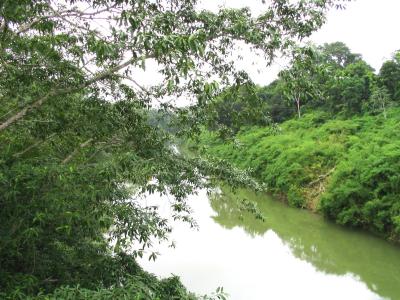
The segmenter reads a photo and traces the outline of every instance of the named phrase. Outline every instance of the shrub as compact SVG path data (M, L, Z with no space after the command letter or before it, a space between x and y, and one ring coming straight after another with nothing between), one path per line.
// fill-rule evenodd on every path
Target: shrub
M224 159L243 169L250 169L253 175L265 183L273 194L286 195L289 205L297 207L309 207L313 209L317 206L323 214L341 224L365 228L393 239L400 239L400 108L392 108L387 111L387 119L381 115L371 116L356 116L348 120L338 118L327 120L325 114L317 112L307 114L301 119L292 119L281 124L279 130L271 134L271 128L252 127L241 131L233 140L223 141L204 132L199 142L206 147L207 153Z

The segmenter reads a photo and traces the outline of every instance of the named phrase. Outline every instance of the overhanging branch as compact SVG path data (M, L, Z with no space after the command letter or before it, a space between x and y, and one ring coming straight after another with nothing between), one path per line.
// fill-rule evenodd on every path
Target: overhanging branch
M80 147L78 147L62 161L62 164L65 164L69 162L79 151L81 149L89 145L93 140L94 139L90 138L83 143L78 146Z
M68 89L55 90L51 91L46 95L38 99L31 104L26 106L16 114L7 119L4 123L0 124L0 131L4 130L14 123L22 118L31 110L39 107L45 103L49 98L53 98L58 96L63 95L74 93L83 89L95 83L108 77L141 59L155 58L151 54L143 58L132 58L119 65L113 67L109 69L99 73L77 87L67 88Z

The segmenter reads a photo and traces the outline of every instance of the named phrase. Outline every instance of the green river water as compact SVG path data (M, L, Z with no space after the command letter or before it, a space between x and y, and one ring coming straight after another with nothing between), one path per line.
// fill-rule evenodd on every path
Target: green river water
M207 196L204 190L189 199L196 220L199 226L198 230L190 229L188 225L176 222L171 238L176 242L176 249L163 244L156 246L160 256L155 262L144 259L140 262L144 269L162 277L174 274L179 276L188 289L199 294L210 293L221 285L229 293L229 299L237 300L268 299L340 300L400 299L400 248L370 234L341 227L326 221L320 216L304 210L290 208L266 195L256 194L245 189L233 193L227 190L220 195ZM265 218L264 222L256 219L254 215L240 209L239 200L244 198L255 201ZM149 205L158 204L162 213L168 215L167 198L153 195L145 199Z

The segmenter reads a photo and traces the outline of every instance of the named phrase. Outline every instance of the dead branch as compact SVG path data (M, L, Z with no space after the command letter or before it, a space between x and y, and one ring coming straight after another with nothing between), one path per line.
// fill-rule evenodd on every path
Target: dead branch
M331 174L334 172L335 168L336 167L334 167L325 174L323 174L317 177L317 179L309 183L309 186L316 185L314 184L318 183L326 178Z

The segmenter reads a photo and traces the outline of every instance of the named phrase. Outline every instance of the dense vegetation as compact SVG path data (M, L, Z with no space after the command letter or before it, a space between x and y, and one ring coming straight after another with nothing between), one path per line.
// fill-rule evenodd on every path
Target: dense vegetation
M221 125L209 127L210 131L204 131L200 140L204 152L213 156L223 158L243 169L247 169L268 186L270 192L286 200L292 206L320 210L323 214L341 224L364 228L380 234L392 240L400 240L400 144L399 140L400 116L398 88L400 83L397 79L400 73L400 52L395 53L392 60L385 62L377 76L358 54L353 54L343 43L334 43L310 50L299 49L290 67L282 72L280 78L267 87L260 88L254 87L251 97L258 97L260 103L258 115L269 115L269 126L260 126L260 119L247 119L243 124L237 114L247 115L247 110L242 110L211 119ZM223 114L226 102L217 99L215 104ZM292 97L296 88L299 92L299 102ZM299 76L305 76L300 81Z
M146 207L135 195L147 192L169 193L175 198L171 204L175 217L191 222L184 196L207 184L203 176L218 177L230 176L230 182L243 183L244 178L240 172L236 179L225 165L179 156L171 147L171 135L160 126L154 126L154 109L166 112L166 116L173 114L178 136L194 136L204 119L203 109L223 87L247 82L248 76L234 66L236 41L241 41L262 53L270 63L277 52L286 52L294 40L305 38L322 25L326 10L342 1L329 0L292 2L288 0L268 1L262 14L254 18L249 9L222 9L212 12L199 8L196 0L173 0L169 1L135 0L4 0L0 4L0 299L24 299L37 297L41 299L186 299L192 297L175 277L160 281L139 269L135 262L137 256L157 256L150 250L152 242L166 239L170 230L166 220L160 217L155 207ZM147 72L149 64L156 65L159 80L144 86L140 78L155 76L155 70ZM192 99L190 107L183 107L174 101L183 95Z

